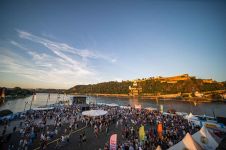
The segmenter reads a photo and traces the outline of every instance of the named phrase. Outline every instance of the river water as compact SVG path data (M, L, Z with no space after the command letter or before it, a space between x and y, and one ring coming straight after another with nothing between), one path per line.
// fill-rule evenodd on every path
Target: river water
M106 97L102 97L88 96L87 99L87 103L91 102L94 103L115 103L121 105L126 105L131 104L129 105L134 106L136 104L141 104L142 107L154 107L158 108L161 104L162 105L165 112L169 109L175 109L176 111L183 112L187 112L187 113L191 112L194 114L205 114L211 116L213 116L213 111L216 116L219 116L226 117L226 103L200 103L195 106L193 103L186 102L182 102L170 100L161 100L157 101L132 98L128 98ZM30 103L32 99L32 96L31 96L24 98L20 98L11 100L7 100L5 103L0 106L0 110L9 109L14 112L14 113L23 111L25 109L26 110L30 109ZM35 101L32 104L32 108L35 107L46 105L48 94L44 93L38 93L37 92ZM56 103L57 99L57 94L51 94L48 104L52 104ZM60 100L68 100L73 96L69 95L65 96L66 95L60 95ZM27 105L24 103L28 102Z

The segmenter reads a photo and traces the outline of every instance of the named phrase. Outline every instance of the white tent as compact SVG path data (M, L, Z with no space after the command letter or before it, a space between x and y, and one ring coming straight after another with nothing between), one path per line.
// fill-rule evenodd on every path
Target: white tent
M125 109L131 109L131 107L129 106L120 106L120 108Z
M186 149L191 150L202 150L201 146L195 141L189 133L187 133L185 137L184 137L182 141L181 141L175 145L169 148L168 150L182 150Z
M112 107L116 107L120 105L113 103L109 104L107 104L105 105Z
M185 112L176 112L177 115L183 116L187 116L189 115Z
M190 119L199 119L191 113L189 113L189 115L187 117L188 121Z
M32 108L32 110L38 111L51 110L55 108L53 107L35 107L37 108Z
M197 142L201 145L203 149L214 150L217 148L218 144L218 143L211 134L205 126L204 126L200 129L201 130L197 132L193 135L192 136L196 141Z
M147 107L144 109L151 111L156 111L158 109L156 108L151 107Z
M157 150L162 150L160 146L158 145L156 149Z
M98 116L102 116L108 113L106 112L108 111L100 110L87 110L89 111L84 111L83 110L82 115L87 116L95 117Z
M184 118L186 119L190 122L194 123L195 125L200 126L202 125L201 122L198 117L194 116L191 112L187 117Z
M97 103L97 105L106 105L106 103Z

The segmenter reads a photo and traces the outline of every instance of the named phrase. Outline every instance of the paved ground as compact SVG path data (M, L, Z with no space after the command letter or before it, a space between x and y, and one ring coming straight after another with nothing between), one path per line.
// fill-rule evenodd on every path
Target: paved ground
M120 124L118 128L116 128L115 124L111 124L109 128L109 132L110 133L106 134L105 130L99 134L98 138L97 139L93 133L93 128L89 127L85 127L85 124L79 123L79 128L76 130L72 132L69 143L63 144L65 145L60 144L60 148L58 149L73 150L98 150L99 148L103 149L105 143L110 141L109 140L111 135L115 133L118 134L118 141L122 141L121 135L121 131ZM7 134L12 133L9 143L4 143L0 145L0 149L3 150L7 150L8 145L12 144L16 147L18 147L19 139L19 131L13 133L12 134L13 128L15 126L19 126L19 123L24 120L19 120L11 122L10 126L8 129ZM49 140L47 149L51 150L52 149L56 149L57 141L57 140L64 131L64 128L68 126L68 123L65 123L62 128L59 129L59 134L50 141ZM40 149L39 141L38 137L28 149L32 149L36 150ZM88 140L85 143L79 144L79 135L83 133L84 131ZM0 130L1 133L3 127L1 125ZM53 122L49 122L50 127L51 129L51 123Z

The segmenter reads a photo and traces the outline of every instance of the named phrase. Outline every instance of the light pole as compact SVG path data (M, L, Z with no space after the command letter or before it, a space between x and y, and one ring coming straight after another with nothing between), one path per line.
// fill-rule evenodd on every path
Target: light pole
M30 105L30 109L31 111L32 104L36 96L36 93L33 93L32 99Z
M25 112L26 106L28 104L27 100L25 103L24 110Z
M46 104L46 108L48 104L48 102L50 99L50 94L49 92Z

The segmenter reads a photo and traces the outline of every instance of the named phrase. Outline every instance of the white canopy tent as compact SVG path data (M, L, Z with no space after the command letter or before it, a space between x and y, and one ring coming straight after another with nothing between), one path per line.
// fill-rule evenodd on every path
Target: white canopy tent
M51 110L55 108L53 107L35 107L37 108L32 108L32 110L38 111Z
M106 103L97 103L97 105L106 105Z
M83 110L82 115L87 116L93 117L102 116L107 114L107 111L101 110L87 110L89 111L84 111Z
M112 107L116 107L120 105L113 103L109 104L107 104L105 105Z
M125 109L131 109L131 107L129 106L120 106L120 108Z
M151 107L147 107L144 109L151 111L157 111L157 108Z
M158 145L156 149L157 150L162 150L160 146Z
M191 112L189 115L184 118L188 120L188 121L193 123L198 126L201 126L201 123L198 117L194 116Z
M195 140L197 142L201 145L203 149L214 150L216 149L219 144L211 134L208 129L208 127L207 129L204 125L200 130L200 131L197 132L193 135L192 136Z
M188 116L188 113L184 112L176 112L177 115L184 116Z
M193 150L202 150L201 146L195 141L189 133L187 133L185 137L184 137L182 141L181 141L175 145L169 148L168 150L182 150L186 149Z
M188 121L190 119L197 119L197 120L199 119L190 112L188 116L187 117Z

